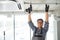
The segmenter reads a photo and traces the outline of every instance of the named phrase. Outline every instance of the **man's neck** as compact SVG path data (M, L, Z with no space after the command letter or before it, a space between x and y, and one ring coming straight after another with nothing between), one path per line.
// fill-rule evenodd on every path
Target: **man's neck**
M38 29L42 29L42 27L38 27Z

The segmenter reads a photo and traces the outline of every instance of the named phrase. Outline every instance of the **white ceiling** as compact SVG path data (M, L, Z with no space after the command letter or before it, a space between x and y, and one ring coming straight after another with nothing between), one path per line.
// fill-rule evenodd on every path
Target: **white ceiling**
M60 0L23 0L28 2L32 1L30 2L34 2L37 3L35 2L44 3L53 3L57 2L60 3Z
M60 3L60 0L24 0L24 2L28 2L29 3L29 2L34 3L57 3L55 2ZM44 10L45 8L45 4L32 4L33 8L33 9L40 10ZM49 4L50 6L50 10L55 10L59 9L60 11L60 4L55 5L57 4ZM26 4L25 7L26 8L30 7L29 6L29 4Z
M18 1L23 1L23 3L26 2L30 3L28 2L35 3L57 3L55 2L60 3L60 0L16 0L16 1L20 2ZM32 4L33 8L33 10L44 10L45 8L45 4ZM60 11L60 4L55 5L57 4L49 4L50 6L50 10L55 10L59 9ZM24 4L24 6L23 6L25 9L29 7L29 4ZM4 1L4 0L0 0L0 1ZM8 0L5 0L6 1ZM21 3L21 5L22 5L22 4Z
M60 16L60 4L56 4L57 3L60 3L60 0L15 0L19 3L20 2L23 9L25 9L29 7L29 4L24 4L24 2L26 2L31 3L29 2L34 3L45 3L43 4L32 4L32 6L33 10L45 10L45 4L48 3L55 3L55 4L49 4L50 7L49 10L54 10L55 11L54 15L57 11L58 16L59 14ZM7 0L0 0L1 1L9 1ZM8 0L10 1L12 0ZM39 11L39 12L40 12L41 11Z
M32 4L33 10L45 10L45 4L48 3L54 3L56 4L49 4L50 6L51 7L48 9L53 10L57 11L55 10L59 11L59 12L58 16L60 13L60 4L57 4L55 3L60 3L60 0L15 0L21 3L21 5L25 2L31 3L29 2L34 3L45 3L43 4ZM29 7L29 4L25 4L21 7L25 7L22 9L25 9ZM8 1L6 0L0 0L1 1Z
M55 11L54 14L58 15L56 14L60 15L60 5L60 0L24 0L24 2L28 2L29 3L29 2L34 3L54 3L56 4L49 4L50 6L49 10L54 10ZM45 4L32 4L33 8L33 10L45 10ZM28 5L30 4L25 4L25 8L28 8L30 6ZM55 3L59 3L59 4L57 4Z

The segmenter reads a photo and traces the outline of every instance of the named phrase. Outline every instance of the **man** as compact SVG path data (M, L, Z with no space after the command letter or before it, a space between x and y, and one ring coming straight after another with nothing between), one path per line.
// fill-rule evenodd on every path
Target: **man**
M45 7L45 21L44 28L42 27L43 25L43 19L38 19L37 22L37 27L35 26L34 25L31 18L31 11L29 12L28 19L28 23L31 28L32 29L34 33L33 34L32 40L45 40L45 37L48 30L49 25L48 16L49 5L46 4Z

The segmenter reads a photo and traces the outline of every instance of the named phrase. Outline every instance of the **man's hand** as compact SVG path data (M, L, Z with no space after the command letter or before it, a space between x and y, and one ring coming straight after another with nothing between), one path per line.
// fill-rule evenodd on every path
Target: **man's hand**
M45 13L46 11L45 16L45 21L48 22L48 17L49 5L46 4L45 7Z
M30 6L27 10L26 8L26 12L28 12L28 22L32 21L31 18L32 7L31 3Z
M30 3L30 6L27 10L26 8L26 12L31 13L32 9L32 5Z
M48 12L49 10L49 5L46 4L45 7L45 12Z

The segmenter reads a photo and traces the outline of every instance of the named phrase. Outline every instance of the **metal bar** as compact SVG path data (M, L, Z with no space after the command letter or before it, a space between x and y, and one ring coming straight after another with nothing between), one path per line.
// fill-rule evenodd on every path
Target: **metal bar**
M32 12L45 12L45 10L32 10ZM49 10L49 12L54 12L54 10Z
M4 32L4 40L5 40L5 30Z
M60 4L60 3L56 3L58 2L54 3L34 3L24 2L24 4Z
M0 14L3 15L4 13L4 15L8 14L12 15L13 14L26 14L26 11L0 11ZM46 12L43 10L32 10L32 12ZM49 12L54 12L56 10L49 10ZM57 9L56 11L58 11Z
M13 26L14 32L14 40L15 40L15 14L12 16L14 17L13 21L14 27Z

